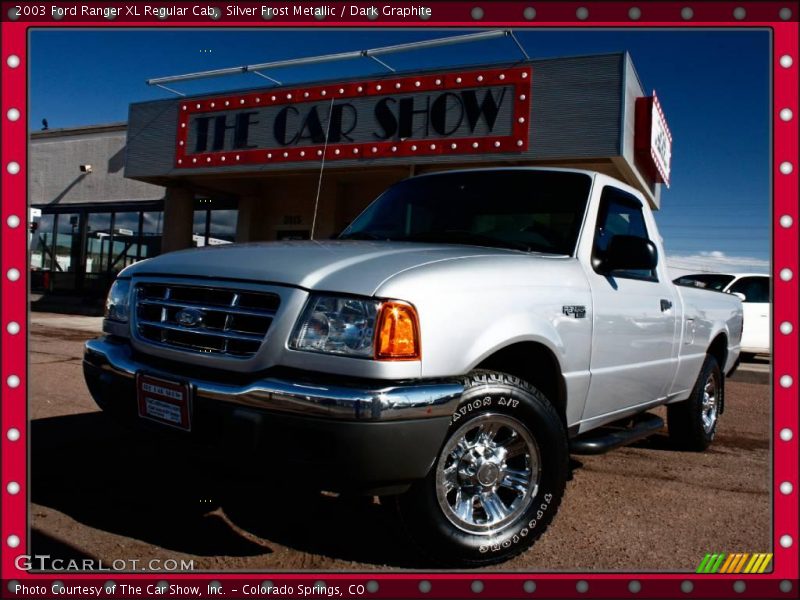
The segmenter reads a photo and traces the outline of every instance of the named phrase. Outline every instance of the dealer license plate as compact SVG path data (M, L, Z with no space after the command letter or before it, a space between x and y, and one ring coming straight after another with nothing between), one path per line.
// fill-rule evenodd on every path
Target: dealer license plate
M137 387L138 413L140 417L152 420L160 423L187 431L191 430L191 390L189 384L164 379L140 373L137 376Z

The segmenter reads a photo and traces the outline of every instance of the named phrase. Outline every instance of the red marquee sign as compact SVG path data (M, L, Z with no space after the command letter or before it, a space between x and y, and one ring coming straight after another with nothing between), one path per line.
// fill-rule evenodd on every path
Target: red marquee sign
M311 161L346 159L379 159L395 157L522 152L528 150L532 70L529 66L503 69L496 68L444 73L266 90L192 100L179 102L175 162L177 169Z
M672 136L660 105L654 91L653 96L637 98L635 108L635 136L634 140L635 156L638 165L653 181L664 184L669 187L670 177L672 146Z

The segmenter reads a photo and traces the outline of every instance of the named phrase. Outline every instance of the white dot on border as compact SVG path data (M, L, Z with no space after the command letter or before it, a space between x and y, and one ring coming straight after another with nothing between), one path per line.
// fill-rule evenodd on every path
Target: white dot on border
M793 539L790 535L786 534L782 535L779 541L780 545L784 548L788 548L792 546L793 544Z
M20 489L20 485L16 481L12 481L7 484L7 492L11 495L15 495L19 493Z
M793 437L793 433L791 429L787 428L783 428L780 432L779 435L782 441L787 442L791 441Z
M484 16L484 10L480 7L474 7L471 11L471 17L475 20L481 20Z
M787 495L791 494L793 490L793 486L791 482L786 481L781 483L779 488L781 493L785 495Z
M474 593L478 594L482 593L484 589L484 585L482 581L476 580L471 583L471 591Z
M20 60L18 56L13 54L9 55L6 61L8 67L12 68L17 68L20 64Z
M368 592L373 593L377 592L379 588L379 584L377 580L371 580L366 583L366 588Z
M783 161L780 165L779 169L782 174L787 175L791 174L793 171L793 164L787 161Z
M12 228L14 228L18 227L20 223L20 218L16 215L10 215L7 219L7 225Z
M10 108L7 112L7 116L8 120L12 121L17 121L20 117L20 112L18 109L14 108Z
M681 9L681 17L685 20L689 20L693 18L694 14L693 9L690 7L685 7Z
M12 374L7 377L7 385L11 388L16 388L19 386L20 382L20 378L16 375Z
M585 7L579 7L576 11L576 16L579 20L583 20L587 19L589 15L589 10Z
M582 580L577 582L576 586L576 590L580 593L586 593L589 589L589 585L587 581Z
M791 592L792 588L792 583L788 580L784 580L780 582L779 587L780 591L784 592L785 593Z
M20 539L18 536L14 535L10 535L7 539L7 545L12 548L14 548L18 547L20 543Z
M785 321L781 323L779 328L780 332L784 335L788 335L792 333L793 329L793 325L789 322Z
M432 586L430 582L426 580L419 582L418 588L421 593L427 593L431 591Z
M791 120L793 116L793 113L791 109L787 108L782 108L779 113L780 119L787 122Z
M634 580L629 583L628 588L631 593L638 593L640 592L642 587L640 582L636 580Z
M7 438L8 440L14 442L20 439L20 433L18 429L16 428L10 428L7 432Z
M736 7L733 12L733 15L735 19L739 20L743 20L746 16L746 10L742 7Z
M790 68L793 64L793 60L791 56L789 55L782 55L779 60L779 64L784 68Z
M743 580L739 580L735 582L734 581L733 588L736 593L743 593L746 589L746 584Z
M7 278L12 282L17 281L20 277L20 272L16 268L12 268L8 270L7 274Z
M16 175L20 170L20 165L16 161L12 161L8 163L7 168L8 173L12 175Z
M528 20L532 20L535 19L536 15L536 11L534 7L529 7L524 8L523 14L524 18Z
M8 333L12 335L16 335L20 331L20 327L19 323L18 323L14 321L8 323L6 328Z
M779 382L782 388L789 388L792 386L793 382L793 378L789 375L783 375L782 377L781 375Z
M641 17L641 9L637 7L631 7L629 10L628 15L631 20L639 20Z
M692 592L694 587L693 583L690 581L686 580L681 583L681 591L688 594Z
M781 280L787 282L791 280L793 276L791 269L787 268L785 268L780 271L779 275Z
M786 214L781 216L779 222L782 227L787 228L791 227L793 223L793 219L791 215Z
M535 592L536 590L536 583L531 580L527 580L523 585L523 590L527 593L531 594Z

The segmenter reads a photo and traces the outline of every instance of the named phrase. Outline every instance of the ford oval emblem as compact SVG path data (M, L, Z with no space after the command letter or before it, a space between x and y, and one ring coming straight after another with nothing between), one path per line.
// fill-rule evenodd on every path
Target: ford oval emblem
M195 327L201 324L203 320L203 312L199 310L191 308L185 308L178 311L175 316L177 324L183 327Z

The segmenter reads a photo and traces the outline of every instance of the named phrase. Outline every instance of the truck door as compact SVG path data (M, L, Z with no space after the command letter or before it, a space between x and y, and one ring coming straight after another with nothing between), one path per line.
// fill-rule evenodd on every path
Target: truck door
M676 363L673 353L676 320L680 300L674 286L666 275L663 256L658 256L659 265L651 270L613 271L610 275L594 271L593 261L582 261L586 268L593 299L594 331L590 364L591 381L583 420L629 411L634 407L652 403L664 397L674 375ZM636 196L609 185L603 188L593 234L592 257L602 255L615 235L625 235L653 239L642 203Z

